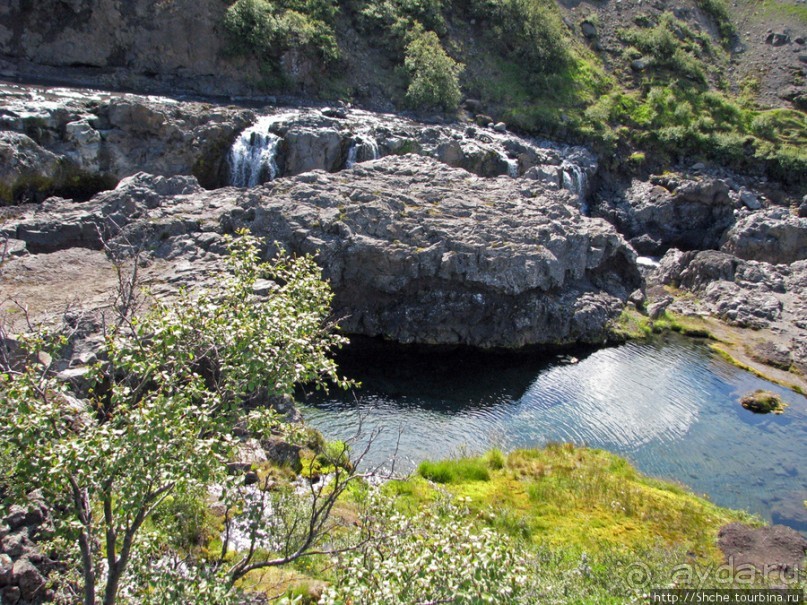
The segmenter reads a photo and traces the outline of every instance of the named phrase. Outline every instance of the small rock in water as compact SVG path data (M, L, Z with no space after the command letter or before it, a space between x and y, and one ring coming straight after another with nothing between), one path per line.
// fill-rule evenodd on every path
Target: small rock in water
M755 413L762 414L772 413L777 414L782 414L787 406L777 394L768 391L758 390L741 398L741 405L746 409Z
M503 122L498 122L493 127L495 131L500 132L506 132L507 130L506 124Z

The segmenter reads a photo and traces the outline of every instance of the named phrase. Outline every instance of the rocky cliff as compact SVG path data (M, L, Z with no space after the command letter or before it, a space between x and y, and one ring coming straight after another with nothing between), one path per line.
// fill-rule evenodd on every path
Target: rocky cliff
M223 53L224 38L222 22L228 3L222 0L62 0L44 3L27 0L11 0L0 5L0 55L4 60L6 74L25 73L54 78L70 77L75 80L89 82L96 86L145 90L162 90L180 89L208 94L233 94L252 90L248 74L257 70Z
M124 180L117 188L80 205L54 198L20 220L4 224L0 230L17 243L17 256L3 266L3 285L23 297L26 287L15 279L36 270L36 264L54 262L53 254L69 255L75 248L101 249L100 233L112 249L148 251L150 280L170 285L168 290L207 278L219 269L224 235L244 226L263 238L270 248L273 241L296 252L315 254L336 293L334 312L348 333L380 336L403 343L462 344L486 348L604 342L609 321L619 314L629 293L641 284L633 251L607 222L581 216L570 193L550 189L538 182L506 178L484 179L429 158L410 155L364 163L344 172L330 174L318 171L282 179L251 189L203 190L192 177L163 178L141 174ZM88 251L87 255L104 264L103 257Z
M768 339L786 352L795 370L803 368L797 278L782 300L779 284L807 258L807 218L798 216L805 202L758 178L703 168L625 181L601 177L596 157L585 149L519 137L501 128L455 123L421 123L397 115L372 113L349 107L267 107L256 109L129 94L0 85L3 110L0 119L0 191L7 201L38 201L57 192L38 209L8 208L0 229L11 238L2 244L2 256L15 258L4 265L4 290L33 293L42 312L60 313L73 298L89 299L96 308L115 285L114 270L100 247L99 232L117 249L128 243L150 251L154 283L165 292L213 273L223 251L221 236L243 225L296 251L316 253L337 292L337 310L349 331L411 342L499 347L603 341L607 320L617 315L629 293L640 287L631 251L660 256L670 249L682 249L690 277L666 279L708 302L697 309L677 306L680 311L710 314L734 325L780 332ZM759 279L727 278L723 266L691 255L719 249L736 262L761 262L772 269L752 273ZM131 178L142 170L153 176ZM758 291L742 294L752 283Z
M555 189L566 188L584 199L597 168L597 160L587 149L536 141L492 128L454 124L424 124L395 115L373 113L356 109L266 106L258 110L160 97L70 89L0 84L0 179L0 204L39 201L52 194L83 199L98 191L115 187L119 180L141 171L164 176L193 174L206 189L233 183L244 187L282 176L291 176L318 169L335 172L360 162L388 155L410 153L425 155L481 176L521 175L538 180Z

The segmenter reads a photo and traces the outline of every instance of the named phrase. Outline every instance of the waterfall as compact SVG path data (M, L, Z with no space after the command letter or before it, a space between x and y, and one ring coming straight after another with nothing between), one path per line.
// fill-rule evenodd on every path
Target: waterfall
M563 174L563 188L575 194L580 202L580 210L583 214L588 215L588 204L585 199L588 194L588 176L585 171L576 164L564 160L560 167Z
M512 178L517 178L519 175L519 164L518 159L513 159L509 157L504 153L498 150L498 155L507 166L507 170L506 174Z
M238 187L254 187L264 182L273 180L280 174L276 159L280 137L268 131L270 125L277 120L275 116L265 116L260 119L252 126L243 131L235 141L232 146L228 156L228 161L231 177L231 184Z
M563 188L577 195L582 201L587 193L587 176L584 170L577 165L564 160L561 164L563 180Z
M380 157L378 144L374 137L363 135L357 135L354 141L348 151L348 155L346 163L346 168L352 168L355 164L359 162L378 159Z
M357 162L359 144L354 141L351 145L348 151L348 156L346 162L346 168L352 168Z

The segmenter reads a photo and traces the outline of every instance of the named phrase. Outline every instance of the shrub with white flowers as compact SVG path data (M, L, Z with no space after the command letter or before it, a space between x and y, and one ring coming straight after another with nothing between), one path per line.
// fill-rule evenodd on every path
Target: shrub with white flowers
M526 562L518 546L507 537L492 529L475 527L466 508L453 502L442 502L413 514L399 513L393 500L376 491L370 495L367 535L376 538L367 542L365 547L342 555L336 560L336 579L323 591L319 605L357 605L383 603L391 605L423 603L451 603L456 605L492 603L501 604L524 602L533 594L533 586Z

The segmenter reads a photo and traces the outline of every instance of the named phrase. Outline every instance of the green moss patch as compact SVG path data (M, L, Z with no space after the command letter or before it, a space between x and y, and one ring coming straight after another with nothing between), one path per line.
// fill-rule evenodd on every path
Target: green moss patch
M760 414L766 414L771 413L778 414L782 414L787 406L777 394L760 389L753 392L742 397L741 402L742 407L752 412Z
M748 514L723 509L692 493L682 486L646 477L637 472L627 461L606 451L556 444L539 450L518 450L508 455L501 469L492 468L490 454L483 457L421 464L417 475L403 482L392 482L388 488L412 505L432 501L441 489L467 501L470 508L480 521L508 534L545 546L581 549L591 553L616 549L638 550L657 543L665 548L682 547L708 561L720 558L714 542L719 528L728 522L751 519Z

